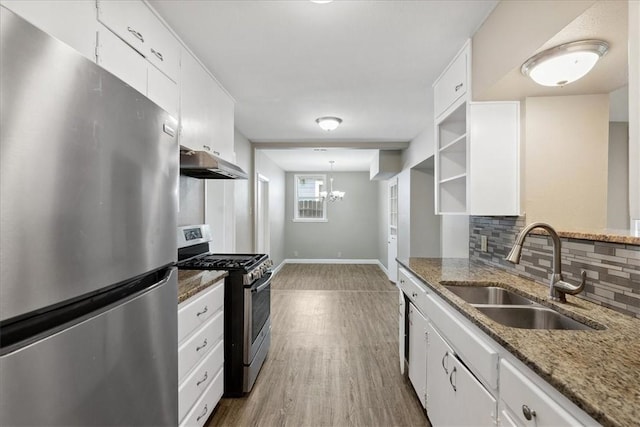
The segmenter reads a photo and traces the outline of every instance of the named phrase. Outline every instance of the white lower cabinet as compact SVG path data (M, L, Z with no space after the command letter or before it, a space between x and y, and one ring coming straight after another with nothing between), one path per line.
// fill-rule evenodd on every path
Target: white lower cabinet
M428 341L427 374L427 412L431 423L435 426L495 426L497 405L495 399L463 364L452 349L432 326L428 323L427 328Z
M599 425L596 421L491 338L406 269L399 268L399 288L412 301L409 305L409 378L426 410L432 426L528 426L535 427ZM404 315L399 318L400 340L400 358L404 357ZM421 292L416 291L416 286L421 287ZM426 347L423 339L426 331ZM402 306L405 298L400 296Z
M521 371L508 361L502 360L500 364L500 425L515 425L540 427L565 426L580 426L584 424L561 406L549 395L525 376Z
M195 295L180 304L178 308L178 330L179 334L178 355L178 375L179 383L178 400L179 420L180 426L202 426L210 416L223 394L224 334L224 278L202 292Z
M412 303L409 303L409 369L408 376L417 394L422 406L426 408L427 384L427 329L428 323L426 319L417 309Z

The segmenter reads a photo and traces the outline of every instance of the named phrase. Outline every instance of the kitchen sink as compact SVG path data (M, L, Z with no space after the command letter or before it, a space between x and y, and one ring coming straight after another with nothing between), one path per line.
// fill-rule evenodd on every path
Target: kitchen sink
M516 307L502 306L492 306L474 305L478 310L493 320L506 326L524 329L541 329L572 330L591 330L594 329L555 311L541 306L520 306Z
M514 293L502 288L493 286L485 287L478 286L450 285L443 285L446 289L455 294L464 300L472 304L508 305L530 305L535 303L527 298Z

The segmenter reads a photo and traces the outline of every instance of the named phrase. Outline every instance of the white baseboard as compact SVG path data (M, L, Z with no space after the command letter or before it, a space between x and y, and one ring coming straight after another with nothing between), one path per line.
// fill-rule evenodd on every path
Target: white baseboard
M275 275L279 272L286 263L286 260L284 260L276 267L272 269L272 274Z
M377 260L377 263L380 268L385 274L389 279L389 272L388 270L380 260Z
M296 258L294 259L285 259L282 263L295 264L380 264L380 261L376 259L318 259L302 259Z

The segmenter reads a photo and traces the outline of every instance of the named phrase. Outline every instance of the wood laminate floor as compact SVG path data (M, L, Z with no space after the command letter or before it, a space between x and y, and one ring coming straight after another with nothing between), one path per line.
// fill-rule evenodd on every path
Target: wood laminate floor
M207 427L222 426L429 426L428 422L411 386L400 373L398 360L397 289L376 265L287 264L275 277L272 286L272 341L269 354L251 393L247 397L235 399L223 399L208 422Z

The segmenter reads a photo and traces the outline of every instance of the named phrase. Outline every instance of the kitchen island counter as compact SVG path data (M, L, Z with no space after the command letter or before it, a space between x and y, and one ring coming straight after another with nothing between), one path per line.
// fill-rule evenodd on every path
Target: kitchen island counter
M425 285L443 298L455 309L475 324L488 335L597 421L606 426L624 426L635 425L640 415L640 320L614 311L573 296L567 295L568 303L557 303L549 299L549 288L529 280L508 273L500 269L464 259L412 258L397 261L423 281ZM528 297L540 304L552 308L596 329L587 331L526 329L508 327L494 321L465 301L445 288L442 284L481 286L496 285Z

